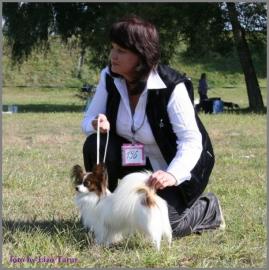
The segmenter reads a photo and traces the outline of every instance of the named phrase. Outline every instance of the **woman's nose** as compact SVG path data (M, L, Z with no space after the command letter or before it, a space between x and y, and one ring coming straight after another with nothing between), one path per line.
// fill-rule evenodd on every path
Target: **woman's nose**
M110 56L111 60L116 60L118 56L117 52L116 51L112 49L110 53Z

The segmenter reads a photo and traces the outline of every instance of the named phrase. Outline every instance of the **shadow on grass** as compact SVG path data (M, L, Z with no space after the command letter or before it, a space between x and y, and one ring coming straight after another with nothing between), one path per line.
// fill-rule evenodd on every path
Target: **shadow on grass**
M11 232L12 234L16 232L16 231L27 232L41 231L45 233L56 234L57 234L61 231L73 229L76 230L84 230L82 225L80 221L68 220L60 220L62 221L50 220L38 221L34 220L24 221L3 220L2 223L4 232L7 231Z
M86 106L82 105L66 105L38 104L30 104L24 105L16 104L17 107L18 105L18 113L46 113L57 112L55 113L62 112L84 112ZM246 114L256 113L259 114L266 114L267 112L267 107L263 107L265 108L259 112L254 112L247 107L248 108L242 108L229 110L225 110L224 113ZM3 105L3 111L7 111L8 109L8 105Z
M267 112L267 106L265 106L263 110L256 112L255 112L248 107L246 108L240 108L238 111L239 114L253 114L251 113L260 114L266 114Z
M17 236L18 238L18 233L29 233L32 235L36 233L43 234L54 237L54 236L63 234L69 239L71 244L79 245L81 249L87 247L93 243L88 234L86 229L83 227L81 222L76 220L50 220L38 221L34 220L24 221L2 220L3 230L3 243L13 243L18 241Z
M262 115L267 114L267 107L265 106L263 110L256 112L255 112L248 107L246 108L232 109L228 109L224 108L224 110L222 114L224 113L225 114L237 114L244 115L251 114ZM205 111L201 111L197 114L204 114L204 112ZM205 114L214 115L216 114L210 113L205 113Z
M48 104L26 104L20 105L22 104L16 104L16 105L18 108L18 113L41 113L60 112L83 112L85 108L85 106L83 105L74 105ZM3 111L7 111L8 109L8 105L3 105Z
M78 245L80 249L84 249L94 245L93 235L89 235L88 230L83 227L81 221L75 220L47 220L41 221L31 220L27 221L15 220L17 221L9 220L2 220L3 230L3 243L10 243L14 244L20 241L18 233L29 233L32 235L36 233L40 234L44 234L53 237L64 234L67 236L68 241L73 245ZM109 247L112 251L120 250L124 250L128 247L129 250L148 247L147 241L144 241L142 236L139 234L135 234L134 236L125 238L123 241L114 244Z

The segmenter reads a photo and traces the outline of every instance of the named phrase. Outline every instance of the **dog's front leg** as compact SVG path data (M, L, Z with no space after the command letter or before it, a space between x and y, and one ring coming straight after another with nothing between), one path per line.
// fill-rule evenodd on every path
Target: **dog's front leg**
M103 245L105 243L105 239L104 239L103 235L101 235L97 233L95 233L95 243L98 245Z
M95 234L95 240L96 244L101 245L105 245L103 246L109 247L113 242L114 237L111 234L106 226L101 226L99 225L97 229L96 227Z
M101 225L101 224L97 224L99 225L94 228L95 242L96 244L101 245L104 243L105 238L105 234L106 234L104 230L104 226Z
M96 243L108 247L112 244L116 243L122 240L123 239L123 235L121 233L113 231L114 230L110 230L112 229L106 226L103 226L101 230L98 230L98 232L96 232Z

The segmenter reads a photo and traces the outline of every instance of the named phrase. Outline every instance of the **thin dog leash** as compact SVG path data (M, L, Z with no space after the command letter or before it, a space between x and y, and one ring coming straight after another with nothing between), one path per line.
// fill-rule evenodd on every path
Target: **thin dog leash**
M97 122L97 166L100 162L100 118L98 115ZM105 148L103 160L103 163L105 163L106 156L107 152L108 143L109 139L109 131L108 129L107 134L106 143Z

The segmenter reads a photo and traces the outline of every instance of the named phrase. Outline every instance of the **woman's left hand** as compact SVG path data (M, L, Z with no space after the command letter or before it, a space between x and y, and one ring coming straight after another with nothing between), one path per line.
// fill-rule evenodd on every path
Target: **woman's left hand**
M157 190L159 189L163 189L168 186L173 186L176 184L176 180L174 176L169 173L166 172L161 170L159 170L153 173L148 181L149 186L153 187Z

